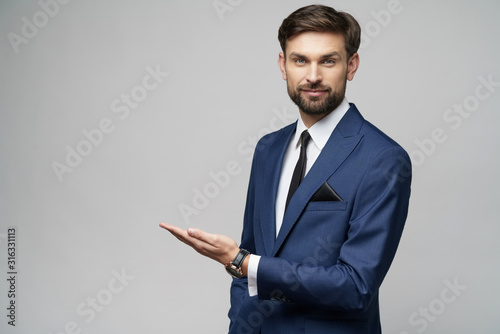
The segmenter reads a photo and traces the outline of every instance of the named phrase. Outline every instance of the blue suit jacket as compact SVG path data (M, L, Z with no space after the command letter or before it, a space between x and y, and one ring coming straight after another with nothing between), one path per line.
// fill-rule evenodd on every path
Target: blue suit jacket
M296 128L296 123L261 138L255 150L247 198L241 247L261 256L257 274L258 296L249 297L246 278L234 279L231 288L230 333L261 333L265 334L292 333L326 333L353 334L381 332L378 296L379 288L393 260L406 220L410 194L411 166L407 153L395 142L363 118L353 103L332 133L326 145L291 200L277 238L275 232L275 203L282 164L286 148ZM343 201L311 201L312 196L326 181L341 197Z

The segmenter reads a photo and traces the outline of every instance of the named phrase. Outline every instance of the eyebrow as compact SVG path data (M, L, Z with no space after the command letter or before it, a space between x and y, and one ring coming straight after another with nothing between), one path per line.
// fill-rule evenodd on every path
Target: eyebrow
M337 57L342 58L341 54L339 52L335 51L332 52L321 56L321 59L329 58L333 57ZM296 52L291 52L289 56L290 58L292 57L305 58L307 59L308 57L304 55L300 54Z
M337 57L342 58L341 54L339 52L335 51L333 52L332 52L328 54L322 56L322 58L326 58Z

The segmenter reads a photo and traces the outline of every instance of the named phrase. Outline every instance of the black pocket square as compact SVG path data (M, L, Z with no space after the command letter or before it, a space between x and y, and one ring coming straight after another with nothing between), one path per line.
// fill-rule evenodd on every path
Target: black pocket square
M311 198L310 202L319 201L344 201L329 184L328 182L325 182L314 194Z

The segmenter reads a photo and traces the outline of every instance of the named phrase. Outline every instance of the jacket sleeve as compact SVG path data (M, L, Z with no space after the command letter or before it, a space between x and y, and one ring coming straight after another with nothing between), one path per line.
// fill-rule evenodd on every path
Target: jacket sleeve
M257 276L259 299L272 299L289 300L308 305L340 310L365 310L376 295L394 257L402 233L408 210L411 178L411 166L409 157L403 149L398 146L386 149L377 155L366 168L353 200L353 206L346 240L341 246L337 262L330 267L316 266L306 263L298 263L275 257L261 257Z

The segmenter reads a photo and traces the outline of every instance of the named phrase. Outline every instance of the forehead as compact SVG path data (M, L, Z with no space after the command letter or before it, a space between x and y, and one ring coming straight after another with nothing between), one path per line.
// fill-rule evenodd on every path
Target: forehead
M331 53L336 52L344 56L346 54L344 38L341 34L336 34L329 32L304 32L294 36L286 41L286 54L296 53L308 56L319 56Z

